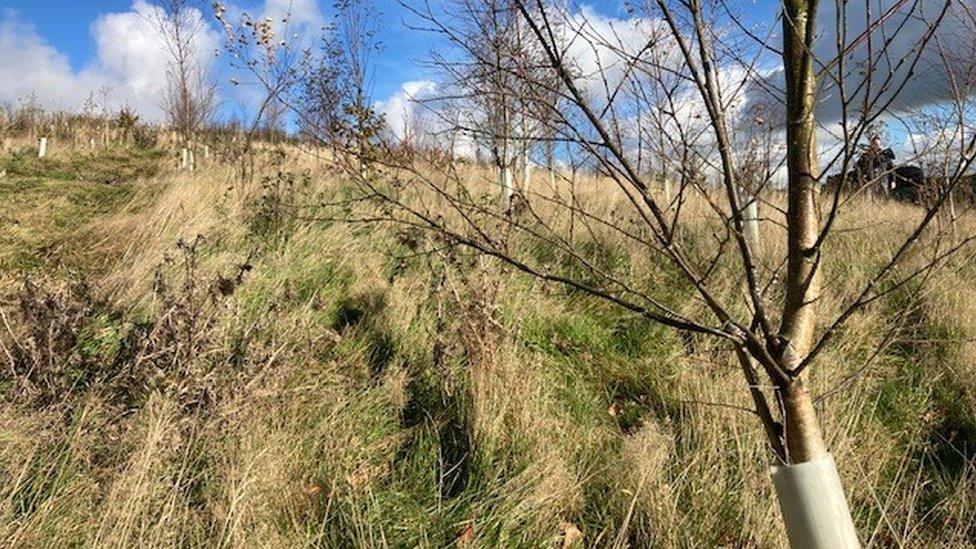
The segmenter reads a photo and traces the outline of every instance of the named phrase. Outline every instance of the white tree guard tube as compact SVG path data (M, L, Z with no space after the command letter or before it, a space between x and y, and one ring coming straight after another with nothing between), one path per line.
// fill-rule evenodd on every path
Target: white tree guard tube
M771 473L790 543L793 549L856 549L860 546L833 457L829 455L814 461L791 465L772 466Z

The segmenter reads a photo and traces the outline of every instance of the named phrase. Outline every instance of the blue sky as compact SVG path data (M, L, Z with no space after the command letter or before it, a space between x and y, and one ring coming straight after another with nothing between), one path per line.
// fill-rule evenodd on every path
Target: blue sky
M139 64L149 71L152 58L145 50L150 44L134 44L140 32L133 30L133 18L123 17L139 11L138 4L147 0L0 0L0 103L12 103L29 92L37 93L48 107L78 108L81 95L95 90L80 90L87 86L99 87L103 84L116 89L115 94L138 109L151 110L151 102L143 97L148 93L148 83L128 85L126 79L148 80L149 75L138 75ZM414 19L397 0L375 0L382 14L382 40L384 47L378 59L374 95L380 102L398 93L404 83L429 79L433 76L424 65L433 37L409 30L404 23ZM289 4L302 11L318 11L324 19L330 17L332 0L238 0L224 2L258 15L273 7ZM579 3L604 17L627 18L623 0L591 0ZM775 8L775 0L742 1L742 11L760 20L766 19ZM210 12L210 0L197 0L207 20L214 28L216 44L220 39ZM234 91L223 94L226 110L241 110L235 103ZM225 80L230 78L227 68L219 68ZM444 0L432 0L435 6ZM421 0L406 0L419 4Z
M166 60L157 37L147 31L145 15L153 9L151 0L0 0L0 105L13 104L34 93L43 108L80 110L89 94L103 89L110 90L105 101L112 110L126 104L139 112L145 121L162 119L160 105L165 85ZM424 66L430 49L438 44L434 36L407 27L416 18L396 0L374 0L380 12L382 50L378 55L373 95L379 109L390 119L410 117L411 97L434 88L432 81L438 76ZM226 57L215 58L213 52L222 48L223 36L211 14L210 0L196 0L204 8L200 16L210 27L199 46L220 76L222 113L226 116L246 113L262 90L247 87L248 78L241 78L242 86L229 85L230 78L240 76L227 66ZM306 34L316 34L331 15L333 0L223 0L232 10L242 9L259 18L289 10L305 23ZM573 10L604 23L620 24L629 18L625 0L568 0ZM745 23L765 27L778 13L779 0L744 0L730 3ZM911 79L902 94L920 104L925 102L939 74ZM449 0L428 0L435 9ZM834 2L825 2L822 11L832 11ZM427 0L403 0L416 6ZM870 0L887 5L897 0ZM827 38L821 42L828 47L833 43ZM630 34L636 42L641 36Z
M69 58L75 68L80 68L82 64L90 58L93 53L93 44L90 32L90 26L102 13L127 11L132 2L125 0L94 0L42 2L37 0L0 0L0 5L5 8L5 19L12 12L36 27L39 34Z
M0 83L0 103L12 103L30 92L36 93L45 107L78 108L82 95L95 90L81 90L86 87L112 87L119 102L134 103L137 110L151 111L153 104L146 96L153 93L148 73L154 61L146 49L150 46L142 33L133 30L133 17L125 17L139 11L138 5L153 0L0 0L0 80L7 79L7 84ZM397 94L405 83L432 78L423 63L435 38L425 33L410 30L405 23L415 19L397 0L375 0L381 14L383 50L378 57L374 95L377 101L385 101ZM256 15L286 3L306 12L316 11L325 19L331 14L332 0L238 0L225 2ZM616 0L592 0L581 4L605 17L626 19L624 2ZM773 0L743 1L742 10L760 20L768 17L776 4ZM223 90L224 112L240 111L240 91ZM210 13L210 0L198 0L207 21L214 26L214 45L219 45L220 37ZM232 70L217 66L224 80L229 80ZM148 74L139 74L140 65ZM432 0L435 6L442 0Z
M92 35L92 25L107 14L129 12L133 5L132 0L54 0L43 2L36 0L0 0L0 17L5 20L15 19L22 23L33 27L37 35L66 58L73 70L80 71L96 61L97 54L95 41ZM383 40L385 46L377 65L376 97L382 98L394 93L404 81L421 78L423 70L420 65L428 49L429 38L407 30L403 24L406 13L400 3L390 0L379 0L377 4L382 12L382 24L385 30ZM260 2L237 2L234 4L258 13L262 7ZM331 2L317 2L323 14L329 15Z

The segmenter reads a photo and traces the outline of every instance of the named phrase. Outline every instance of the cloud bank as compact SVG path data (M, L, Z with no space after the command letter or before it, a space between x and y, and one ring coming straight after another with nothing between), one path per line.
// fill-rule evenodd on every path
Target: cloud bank
M166 86L167 53L161 37L151 22L160 9L144 0L136 0L127 12L102 14L92 25L91 33L95 46L95 58L79 70L73 69L67 57L39 36L35 28L8 10L0 23L0 104L15 104L32 96L40 108L80 111L90 95L103 96L111 110L126 106L132 108L146 120L158 121L163 119L162 103ZM194 48L201 61L211 68L215 63L215 52L221 45L219 33L205 22L205 15L193 9L191 15L203 30L196 38Z
M880 0L872 9L870 19L862 6L851 5L846 13L838 14L836 3L826 2L818 15L818 33L814 51L822 71L818 110L819 119L827 123L837 121L842 115L839 86L832 79L838 75L838 66L831 62L838 56L837 39L837 20L846 21L845 37L849 51L844 57L844 88L848 102L857 109L864 103L865 95L873 102L875 111L885 108L886 112L912 112L952 99L954 92L951 83L976 73L976 51L973 40L976 35L976 24L973 13L962 3L952 3L942 14L942 2L910 2L904 5L898 0ZM772 73L764 84L755 86L749 93L752 104L781 102L782 97L779 91L770 94L768 90L783 90L783 74L781 69ZM965 95L973 94L976 90L971 87L960 91Z

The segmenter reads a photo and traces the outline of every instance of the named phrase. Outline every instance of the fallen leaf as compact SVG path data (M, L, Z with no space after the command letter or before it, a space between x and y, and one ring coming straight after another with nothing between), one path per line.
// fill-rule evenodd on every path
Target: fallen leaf
M366 467L360 467L350 474L346 476L346 480L350 487L356 490L364 486L369 482L370 476Z
M583 535L576 525L570 522L562 522L560 526L562 533L563 540L562 545L562 549L567 549L574 546L577 542L581 542L583 538Z
M313 499L317 497L321 494L323 490L321 486L317 483L313 483L306 487L304 491L306 496L311 499Z
M473 545L474 539L474 533L473 522L469 522L464 530L456 540L457 547L469 547Z

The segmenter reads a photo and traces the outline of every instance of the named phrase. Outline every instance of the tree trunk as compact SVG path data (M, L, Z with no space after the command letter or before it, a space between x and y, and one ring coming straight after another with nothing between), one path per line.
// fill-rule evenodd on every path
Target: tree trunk
M502 206L504 210L508 210L511 207L514 194L514 184L511 164L505 160L499 168L499 184L501 188L501 194Z
M546 146L546 161L549 178L550 188L554 190L556 189L556 176L555 153L554 146L550 140Z
M816 412L809 394L801 380L798 379L782 391L782 404L784 416L786 444L789 463L800 463L817 460L828 454L822 435Z
M795 362L806 355L812 341L820 286L819 260L821 251L815 247L819 233L819 220L817 212L819 165L817 155L815 108L815 80L812 54L816 0L787 0L785 4L784 23L784 65L786 69L788 200L787 218L788 248L786 287L786 297L780 332L787 348L786 367L793 368Z
M773 468L772 475L788 536L793 548L844 549L860 546L836 468L824 442L816 412L809 394L795 369L809 352L813 339L820 293L820 275L819 220L817 212L819 165L816 137L814 55L815 21L817 0L785 0L783 17L784 41L783 55L786 78L786 112L788 185L787 232L788 244L786 293L778 341L778 362L789 378L778 384L783 417L787 463Z
M747 203L744 212L744 227L745 237L749 245L753 251L758 251L760 244L759 211L758 210L758 199L752 197Z

